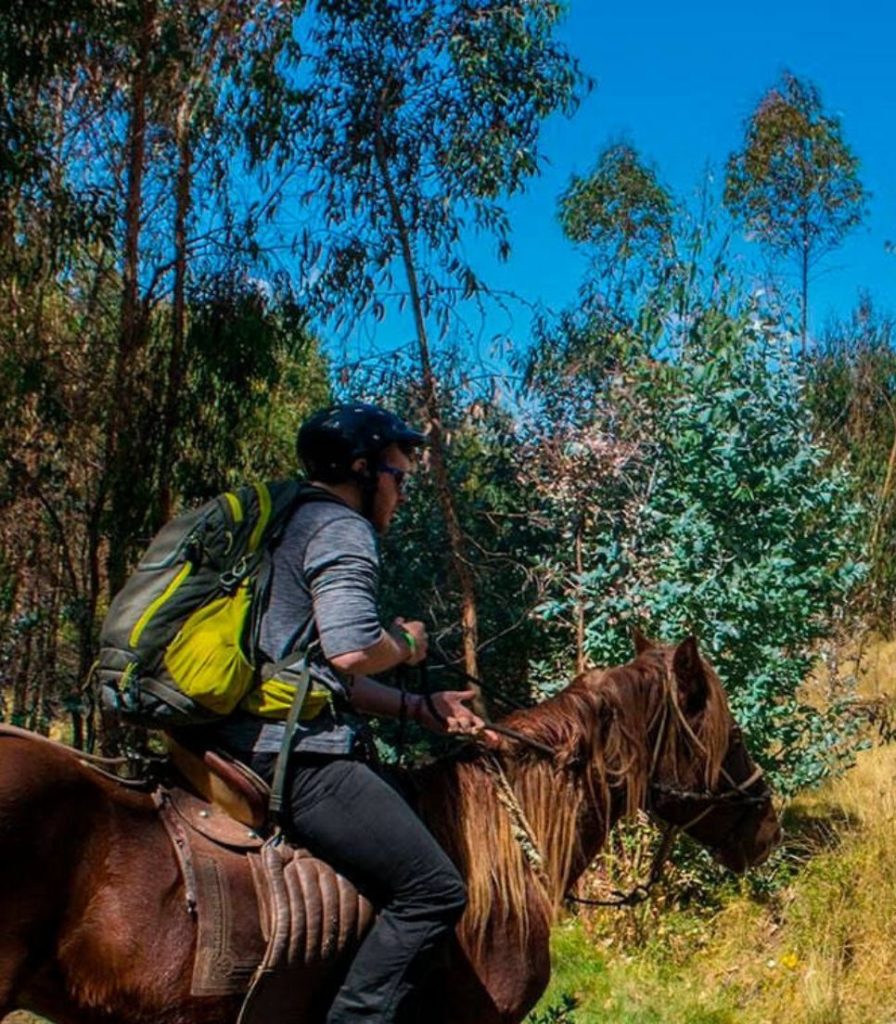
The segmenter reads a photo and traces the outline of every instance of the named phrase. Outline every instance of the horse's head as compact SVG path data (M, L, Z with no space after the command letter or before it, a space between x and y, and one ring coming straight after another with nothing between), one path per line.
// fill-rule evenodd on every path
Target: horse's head
M659 685L648 731L652 751L646 795L648 808L658 818L680 829L707 848L715 859L735 873L764 862L782 836L773 803L771 789L747 750L740 728L732 717L722 685L709 663L701 656L693 636L675 647L657 646L636 635L637 662L641 660L656 666Z

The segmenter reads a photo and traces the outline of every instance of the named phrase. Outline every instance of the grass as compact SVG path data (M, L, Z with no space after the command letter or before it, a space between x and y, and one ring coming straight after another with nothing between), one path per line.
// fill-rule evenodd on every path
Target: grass
M862 753L854 770L823 789L794 801L784 822L789 835L785 849L758 882L736 885L716 910L672 910L653 916L654 931L624 920L639 911L592 912L560 922L553 939L554 978L536 1013L558 1005L564 993L575 997L576 1011L562 1019L582 1024L611 1020L618 1024L772 1024L786 1015L787 1024L893 1024L896 1016L896 747L882 746ZM619 942L619 935L641 933L640 942Z

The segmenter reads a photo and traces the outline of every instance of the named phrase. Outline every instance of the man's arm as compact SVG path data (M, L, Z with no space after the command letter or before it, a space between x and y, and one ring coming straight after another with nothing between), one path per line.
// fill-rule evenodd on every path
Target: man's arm
M346 652L328 658L331 665L341 672L353 676L375 675L403 664L416 665L427 656L427 638L425 626L420 622L397 619L389 631L383 630L377 643L362 650Z
M486 728L486 723L463 703L474 696L474 691L440 691L432 694L431 699L436 715L421 694L404 693L405 717L435 732L446 733L478 734ZM394 687L360 675L349 688L350 701L354 709L363 713L397 718L401 716L402 692Z

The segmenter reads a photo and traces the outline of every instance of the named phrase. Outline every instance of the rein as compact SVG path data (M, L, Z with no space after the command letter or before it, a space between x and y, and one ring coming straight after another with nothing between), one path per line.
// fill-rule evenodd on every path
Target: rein
M511 822L513 837L519 846L526 860L545 892L550 891L550 880L547 874L544 856L541 851L538 840L498 759L491 754L483 762L485 769L492 777L498 799L507 812ZM568 893L565 897L566 901L590 906L613 907L635 906L648 899L652 888L662 879L664 868L680 829L673 825L666 825L661 843L654 856L646 881L638 883L627 893L620 890L613 890L611 898L605 900L580 897Z
M551 759L555 759L556 753L550 746L532 738L525 734L502 725L492 723L488 723L486 729L492 732L498 733L528 746L544 754Z
M702 791L685 790L659 783L652 783L651 788L662 795L691 802L699 802L714 806L729 803L736 803L746 805L758 805L766 801L770 796L766 785L763 792L752 796L747 792L756 783L764 780L764 773L761 767L757 766L753 773L744 781L737 784L723 768L722 773L731 786L729 790L719 793L714 793L708 790Z
M634 907L644 902L649 898L651 889L662 880L666 863L681 829L673 825L665 825L661 842L653 857L647 879L643 882L636 883L630 891L612 890L611 899L602 899L579 897L571 894L566 896L566 901L582 905L600 907Z
M678 826L670 824L665 825L661 843L654 855L646 882L637 883L628 893L613 889L612 898L604 900L567 895L567 901L587 906L610 907L629 907L638 905L649 898L651 889L662 880L666 864L679 834L694 826L716 806L726 803L734 803L747 806L760 804L768 799L767 785L762 794L751 796L746 792L751 786L765 777L759 766L743 783L735 784L729 773L722 768L722 773L733 789L717 794L707 791L689 791L657 783L650 783L653 790L674 798L703 803L707 806L684 825Z
M746 806L759 804L768 799L770 790L764 780L764 770L757 765L748 778L737 783L724 766L720 764L719 772L730 788L720 793L714 792L708 788L701 790L688 790L658 782L650 781L650 789L665 796L704 804L708 807L681 829L686 829L697 823L715 806L727 803L738 803ZM664 701L658 714L662 715L651 760L650 775L652 780L656 771L668 728L670 708L675 713L682 728L696 749L707 756L706 747L694 731L672 694L673 679L670 667L666 663L663 681ZM750 797L748 790L760 780L763 784L762 793ZM735 723L732 729L732 734L737 742L742 743L741 728Z
M5 723L0 723L0 737L7 736L22 738L43 744L65 752L84 766L125 788L144 791L152 784L152 780L145 777L129 778L119 774L116 770L135 763L135 757L106 757L87 752L35 732ZM145 759L138 759L143 762L142 767L152 766L152 762Z

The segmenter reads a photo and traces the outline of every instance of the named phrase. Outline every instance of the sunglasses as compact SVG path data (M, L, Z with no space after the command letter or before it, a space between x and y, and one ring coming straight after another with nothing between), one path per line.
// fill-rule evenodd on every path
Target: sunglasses
M396 467L386 464L381 464L377 467L379 472L388 474L394 478L398 491L402 492L404 481L409 475L407 470Z

